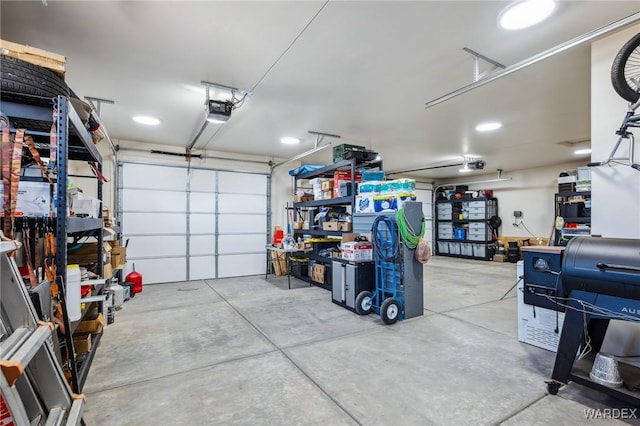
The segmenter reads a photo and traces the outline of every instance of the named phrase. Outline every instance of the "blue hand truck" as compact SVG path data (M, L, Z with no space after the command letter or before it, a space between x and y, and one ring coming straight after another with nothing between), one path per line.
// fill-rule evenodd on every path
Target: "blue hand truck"
M386 216L378 216L374 221L372 227L372 237L376 277L376 283L374 292L364 291L357 296L355 306L357 314L365 315L373 311L381 316L382 321L386 324L391 324L403 319L404 291L402 285L402 261L397 226L393 219Z

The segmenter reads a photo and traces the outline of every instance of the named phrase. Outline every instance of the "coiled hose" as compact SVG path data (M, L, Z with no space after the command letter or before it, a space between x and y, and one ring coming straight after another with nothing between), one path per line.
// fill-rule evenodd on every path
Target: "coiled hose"
M419 234L417 234L411 225L406 219L404 212L404 207L397 212L396 219L398 226L399 231L402 238L406 246L410 249L415 249L417 246L420 240L424 235L425 231L425 222L426 221L422 220L421 229Z
M390 263L394 263L399 256L399 242L396 235L396 224L391 218L383 215L376 217L372 225L372 241L377 261L378 260Z

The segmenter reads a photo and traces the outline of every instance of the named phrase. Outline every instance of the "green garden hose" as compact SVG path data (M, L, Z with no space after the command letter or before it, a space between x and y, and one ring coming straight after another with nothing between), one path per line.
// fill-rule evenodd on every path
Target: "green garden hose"
M425 228L425 223L423 219L421 226L420 234L418 235L407 220L404 214L404 207L398 211L396 218L397 225L401 236L406 246L410 249L415 249L417 246L420 239L424 236Z

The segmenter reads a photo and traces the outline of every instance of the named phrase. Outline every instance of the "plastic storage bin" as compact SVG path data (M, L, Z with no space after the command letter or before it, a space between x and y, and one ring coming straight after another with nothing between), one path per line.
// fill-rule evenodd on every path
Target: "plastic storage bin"
M486 256L486 246L483 244L473 244L473 256L485 258Z
M460 255L461 253L461 243L448 242L449 248L449 253L451 254Z
M449 243L447 242L438 241L437 243L438 249L439 254L449 254Z
M461 255L468 256L473 256L473 244L467 243L461 243L460 245L461 251Z

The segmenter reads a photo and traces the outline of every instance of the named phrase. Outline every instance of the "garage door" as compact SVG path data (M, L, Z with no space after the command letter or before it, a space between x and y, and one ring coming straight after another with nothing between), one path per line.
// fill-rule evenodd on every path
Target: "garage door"
M266 257L264 248L267 238L267 175L181 167L122 162L119 168L121 174L119 192L123 239L130 240L127 251L128 270L134 265L143 274L145 283L156 283L250 275L264 273Z

